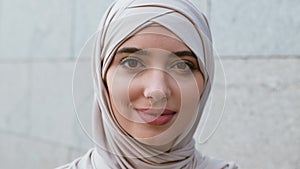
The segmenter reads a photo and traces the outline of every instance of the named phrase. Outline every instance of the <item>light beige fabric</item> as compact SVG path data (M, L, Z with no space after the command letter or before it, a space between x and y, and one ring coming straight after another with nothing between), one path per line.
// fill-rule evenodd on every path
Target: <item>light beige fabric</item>
M93 116L93 136L95 144L95 148L90 150L87 154L71 163L59 168L86 169L104 169L109 168L116 169L120 168L163 169L188 168L189 169L197 168L202 169L217 169L226 168L236 169L236 165L221 160L217 160L205 157L195 149L195 143L193 136L200 120L206 102L210 92L214 71L214 62L212 48L212 40L209 26L205 17L190 1L186 0L119 0L112 4L105 14L99 26L94 49L93 65L95 92L95 104ZM201 71L203 72L205 80L205 88L200 101L196 121L188 128L174 141L171 149L166 153L162 152L158 149L141 143L129 136L117 123L112 115L107 91L105 87L103 79L112 60L115 51L123 42L136 33L153 24L160 25L166 28L172 32L192 50L197 56Z
M73 161L73 162L57 168L55 169L114 169L116 168L111 168L104 164L107 162L103 161L103 158L99 157L99 154L97 153L95 148L93 148L88 151L85 155ZM227 162L220 160L210 158L206 157L200 157L203 158L203 162L198 166L195 168L187 168L190 169L238 169L238 167L235 163L231 162ZM179 169L180 167L176 168L173 169ZM98 160L98 162L95 161ZM174 168L169 168L172 169Z

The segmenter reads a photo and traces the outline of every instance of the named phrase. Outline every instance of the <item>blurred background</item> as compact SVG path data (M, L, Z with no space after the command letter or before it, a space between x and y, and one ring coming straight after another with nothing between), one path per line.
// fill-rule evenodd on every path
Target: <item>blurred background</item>
M193 0L209 19L215 46L222 60L227 82L227 95L225 113L222 123L212 139L206 144L199 146L203 154L236 161L243 169L272 169L276 168L285 169L300 169L300 24L300 0L254 0L250 1L232 0ZM1 168L12 169L24 169L53 168L71 161L85 153L93 145L81 129L75 115L72 100L72 74L77 55L87 39L94 33L104 11L113 0L0 0L0 160Z

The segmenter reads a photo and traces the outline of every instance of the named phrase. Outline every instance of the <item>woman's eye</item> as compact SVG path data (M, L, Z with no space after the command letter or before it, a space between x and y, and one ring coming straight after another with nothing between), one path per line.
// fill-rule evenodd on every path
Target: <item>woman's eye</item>
M195 64L189 61L179 61L181 62L177 62L173 67L178 70L183 71L190 71L195 69L197 67L194 65Z
M184 62L179 62L181 63L177 63L176 66L178 69L187 69L188 67L188 65Z
M121 60L121 66L122 64L125 68L132 69L138 69L143 67L144 66L140 60L136 58L128 57Z

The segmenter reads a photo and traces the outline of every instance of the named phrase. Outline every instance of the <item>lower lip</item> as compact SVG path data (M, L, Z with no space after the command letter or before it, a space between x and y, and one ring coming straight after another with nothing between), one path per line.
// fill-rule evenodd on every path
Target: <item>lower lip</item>
M174 116L176 114L170 114L162 115L157 117L147 113L140 112L138 113L141 118L146 122L151 125L164 125L170 122Z

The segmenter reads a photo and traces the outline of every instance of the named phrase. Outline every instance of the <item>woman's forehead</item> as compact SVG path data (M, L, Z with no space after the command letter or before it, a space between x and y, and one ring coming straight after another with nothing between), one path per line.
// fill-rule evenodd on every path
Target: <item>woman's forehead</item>
M159 49L171 52L184 51L190 50L184 42L176 38L174 38L170 36L166 36L162 34L150 33L145 33L141 34L137 34L131 37L121 44L117 50L117 51L124 48L128 48L147 49Z

